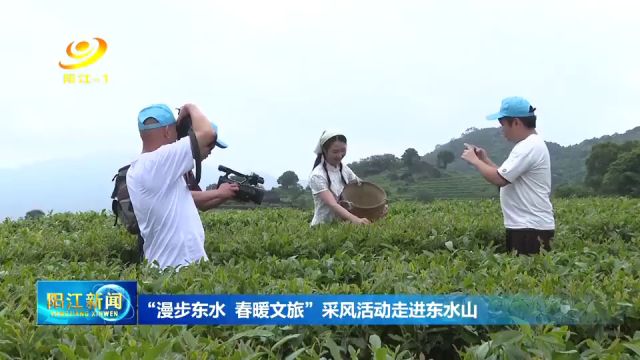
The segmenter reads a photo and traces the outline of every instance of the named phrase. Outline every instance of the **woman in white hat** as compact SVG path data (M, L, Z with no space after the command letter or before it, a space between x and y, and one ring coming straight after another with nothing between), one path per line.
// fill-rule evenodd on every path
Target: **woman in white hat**
M368 224L371 222L366 218L360 218L352 214L338 203L339 198L346 184L354 182L360 182L360 180L348 166L341 163L346 154L347 142L346 138L342 133L334 132L324 131L316 147L315 152L317 156L309 180L309 185L312 191L314 203L314 216L311 223L311 226L328 223L341 219L357 224Z

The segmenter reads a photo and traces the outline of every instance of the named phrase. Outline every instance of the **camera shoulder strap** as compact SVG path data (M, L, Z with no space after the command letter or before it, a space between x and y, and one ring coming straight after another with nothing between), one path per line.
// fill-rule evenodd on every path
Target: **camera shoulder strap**
M201 155L199 146L197 138L192 128L187 132L190 138L192 154L193 158L195 162L195 178L196 184L199 184L201 176Z

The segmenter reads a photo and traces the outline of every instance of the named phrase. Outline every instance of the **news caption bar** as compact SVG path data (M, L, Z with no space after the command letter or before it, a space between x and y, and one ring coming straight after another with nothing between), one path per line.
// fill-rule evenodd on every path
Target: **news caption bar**
M37 325L273 325L493 325L567 323L565 306L550 306L540 299L518 296L509 297L446 295L320 295L286 294L273 295L181 294L138 294L136 281L37 281Z

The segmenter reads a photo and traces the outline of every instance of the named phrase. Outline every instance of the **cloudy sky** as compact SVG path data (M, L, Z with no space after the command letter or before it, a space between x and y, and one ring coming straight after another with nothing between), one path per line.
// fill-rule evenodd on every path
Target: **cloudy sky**
M4 136L0 144L0 172L20 176L20 170L68 160L89 172L104 171L108 188L114 168L103 159L125 164L140 152L141 145L136 125L137 111L150 103L163 102L175 108L187 102L195 103L220 127L220 137L230 145L227 150L216 150L204 164L204 181L215 182L219 163L246 172L255 171L274 177L290 169L306 180L313 163L315 143L324 129L339 129L349 137L348 163L374 154L391 153L400 156L407 147L415 147L421 155L472 127L495 126L483 117L497 110L503 96L524 95L538 108L540 133L548 140L567 145L597 136L622 132L638 125L637 100L640 94L640 24L637 20L638 6L634 1L537 0L433 1L115 1L111 2L27 0L0 4L0 70ZM77 70L61 70L59 62L74 62L64 53L68 43L103 38L108 45L105 55L93 65ZM108 76L108 83L64 84L64 74ZM54 196L34 201L26 190L21 196L26 204L56 209ZM64 177L64 167L56 166L38 175L44 180ZM12 207L0 205L0 217L13 216L21 200L14 200ZM1 198L15 195L15 190L0 188Z

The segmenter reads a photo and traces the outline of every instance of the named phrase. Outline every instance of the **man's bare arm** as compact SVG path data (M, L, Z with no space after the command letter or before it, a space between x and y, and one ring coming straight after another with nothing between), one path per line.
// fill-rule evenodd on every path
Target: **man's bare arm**
M191 193L197 208L202 211L206 211L216 207L229 200L233 198L239 189L238 184L221 184L220 188L212 190L200 191L191 191Z

